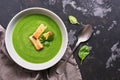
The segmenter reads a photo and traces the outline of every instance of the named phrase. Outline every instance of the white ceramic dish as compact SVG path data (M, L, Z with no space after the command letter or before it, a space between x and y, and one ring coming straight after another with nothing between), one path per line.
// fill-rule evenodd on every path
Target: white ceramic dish
M30 8L23 10L14 16L10 22L9 23L7 27L5 38L5 41L6 47L11 58L19 65L24 68L31 70L43 70L53 66L54 65L62 58L66 50L68 41L68 36L66 28L63 22L56 14L51 11L47 9L36 7L32 7L34 8ZM34 64L26 61L19 56L16 52L13 46L12 41L12 33L15 26L15 24L20 18L24 16L28 15L31 14L42 14L46 15L54 20L59 26L62 33L62 45L59 51L55 57L47 62L39 64Z

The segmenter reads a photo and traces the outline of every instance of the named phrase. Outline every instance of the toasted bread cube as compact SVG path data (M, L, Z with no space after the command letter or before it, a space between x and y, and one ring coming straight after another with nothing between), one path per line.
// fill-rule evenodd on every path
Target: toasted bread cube
M53 32L49 31L49 32L43 34L43 36L44 36L47 41L48 39L48 37L53 35Z
M45 26L43 25L45 24L41 24L33 34L33 37L36 39L38 39L43 32L44 32L47 27Z
M36 49L37 50L41 50L43 48L43 44L40 43L39 39L32 38L34 37L32 36L29 37L30 40L33 44Z

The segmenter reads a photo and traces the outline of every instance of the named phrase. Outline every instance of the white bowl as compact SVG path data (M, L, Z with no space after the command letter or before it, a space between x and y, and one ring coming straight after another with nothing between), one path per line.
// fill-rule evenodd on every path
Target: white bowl
M5 41L6 47L11 58L19 65L24 68L31 70L43 70L51 67L56 64L56 63L60 61L60 60L63 56L66 50L68 42L68 36L66 28L63 22L56 14L51 11L47 9L36 7L32 7L34 8L30 8L23 10L14 16L10 22L9 23L7 27L5 38ZM22 17L30 14L36 14L34 13L38 14L42 14L46 15L51 18L58 24L62 34L62 44L60 49L56 56L47 62L38 64L34 64L26 61L19 56L16 52L13 46L12 39L13 28L15 27L15 23Z

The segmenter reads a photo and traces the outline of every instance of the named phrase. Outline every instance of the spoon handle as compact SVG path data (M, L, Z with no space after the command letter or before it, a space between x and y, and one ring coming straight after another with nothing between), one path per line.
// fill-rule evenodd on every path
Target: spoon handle
M78 41L77 43L71 52L71 53L67 59L59 66L58 67L56 71L57 73L62 74L65 70L65 65L71 57L74 52L77 48L79 44L78 45Z

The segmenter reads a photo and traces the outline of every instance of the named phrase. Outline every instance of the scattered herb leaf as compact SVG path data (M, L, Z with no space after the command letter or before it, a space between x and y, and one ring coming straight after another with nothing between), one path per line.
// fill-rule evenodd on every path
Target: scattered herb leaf
M81 59L81 65L83 61L87 56L90 52L90 48L86 45L85 45L81 47L78 54Z
M46 41L43 43L45 47L46 45L47 47L50 46L50 42Z
M40 38L40 42L43 42L41 43L45 42L45 37L42 35Z
M49 31L49 32L42 34L41 38L40 36L40 40L41 42L48 41L52 41L54 39L54 35L53 32Z
M52 31L51 33L49 30L49 34L47 39L45 40L50 41L52 41L54 39L54 35Z
M75 17L71 15L68 17L71 24L79 24L79 23Z

